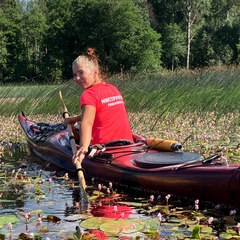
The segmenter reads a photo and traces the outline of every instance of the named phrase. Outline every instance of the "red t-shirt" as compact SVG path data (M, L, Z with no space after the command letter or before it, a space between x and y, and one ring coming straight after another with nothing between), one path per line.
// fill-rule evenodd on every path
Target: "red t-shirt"
M103 82L101 82L84 91L80 98L80 103L81 107L84 105L90 105L96 108L96 114L92 130L92 139L91 144L103 144L110 141L115 140L123 139L133 141L133 139L128 117L122 96L116 87L110 84Z

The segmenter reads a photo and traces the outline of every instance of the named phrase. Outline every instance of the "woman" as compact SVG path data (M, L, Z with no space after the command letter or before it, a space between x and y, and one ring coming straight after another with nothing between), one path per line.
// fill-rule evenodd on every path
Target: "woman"
M123 98L118 89L114 86L105 82L101 73L97 56L93 48L88 48L86 54L80 56L75 59L72 65L73 76L75 81L84 91L80 98L80 103L82 114L66 119L64 124L73 124L77 122L81 122L80 127L80 139L79 148L74 157L74 161L82 161L84 158L90 144L103 144L110 141L122 139L127 140L132 142L133 140L132 134L127 114L124 103Z

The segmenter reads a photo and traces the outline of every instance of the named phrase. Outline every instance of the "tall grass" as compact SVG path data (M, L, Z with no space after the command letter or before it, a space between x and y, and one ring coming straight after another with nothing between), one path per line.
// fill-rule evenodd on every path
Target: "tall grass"
M240 123L240 69L235 68L233 69L222 69L218 70L206 69L193 72L187 71L157 75L113 76L108 80L118 87L124 96L133 132L143 135L177 140L184 144L185 149L208 154L212 151L223 151L225 155L232 154L238 158L240 155ZM1 132L2 139L5 139L12 135L18 139L21 133L16 133L18 126L16 116L23 111L29 119L44 121L62 121L59 97L59 91L61 91L66 105L71 115L80 113L79 102L79 97L81 91L74 81L69 81L59 85L29 85L23 84L7 86L0 86L0 113L2 121L0 123L1 130L7 126L11 130ZM7 121L9 118L11 123L3 123Z
M240 69L224 69L222 70L202 70L194 72L189 71L177 73L171 73L162 75L144 76L139 75L135 76L115 76L108 80L117 86L121 91L125 99L126 105L129 112L149 112L163 116L170 113L177 113L198 111L203 113L209 111L214 111L220 114L224 114L228 112L240 111ZM69 81L60 85L23 85L0 86L0 115L5 116L9 116L17 114L22 111L24 111L31 115L42 113L45 114L60 114L60 106L58 92L61 90L67 105L70 111L75 113L79 112L79 96L82 92L73 81Z

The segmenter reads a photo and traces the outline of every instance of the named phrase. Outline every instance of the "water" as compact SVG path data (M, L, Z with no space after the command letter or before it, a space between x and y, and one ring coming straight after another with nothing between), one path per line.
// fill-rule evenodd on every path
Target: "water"
M47 235L52 238L56 236L56 232L64 230L73 231L75 228L74 224L64 221L68 214L67 207L73 205L72 195L73 189L68 184L66 180L60 179L57 176L65 175L60 171L56 174L54 169L45 165L37 158L28 152L25 146L20 146L16 147L4 148L4 153L0 170L0 178L1 176L0 189L1 196L0 205L0 217L16 216L18 219L14 225L12 231L10 231L0 222L0 232L15 238L21 233L34 234L39 233L41 228L50 228L50 231L56 231ZM46 221L47 216L53 215L61 219L60 223ZM30 220L26 222L25 214L30 212L31 217ZM41 218L43 223L36 227L39 216ZM39 193L36 192L36 186L38 185L40 189ZM72 184L75 180L68 180ZM23 175L23 179L21 179L21 174Z
M224 239L224 234L238 235L237 224L239 220L238 209L234 209L223 206L216 206L211 203L196 203L196 199L182 199L172 195L167 203L164 195L160 197L154 193L124 188L116 185L111 188L109 184L90 179L87 183L87 192L89 196L90 205L88 210L83 212L80 205L73 200L79 196L78 189L78 181L76 177L71 175L66 175L66 172L43 162L31 153L25 144L7 144L1 146L0 179L0 237L4 235L5 239L17 239L20 234L33 238L46 239L73 239L77 234L76 226L81 231L82 239L185 239L191 236L197 226L201 226L201 236L207 239ZM231 230L231 233L226 233L226 229ZM30 218L27 217L30 212Z

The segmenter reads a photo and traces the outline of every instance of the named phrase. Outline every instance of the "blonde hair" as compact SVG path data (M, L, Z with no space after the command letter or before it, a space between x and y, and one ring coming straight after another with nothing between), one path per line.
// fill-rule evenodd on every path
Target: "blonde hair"
M97 54L96 54L94 49L92 48L87 48L86 52L83 54L79 56L73 61L72 66L76 64L80 63L80 62L85 64L91 69L97 68L99 71L99 62Z

